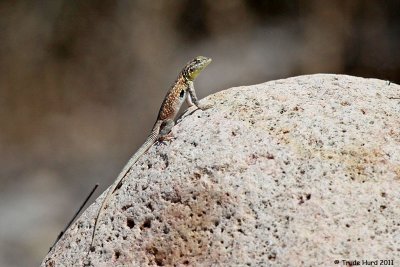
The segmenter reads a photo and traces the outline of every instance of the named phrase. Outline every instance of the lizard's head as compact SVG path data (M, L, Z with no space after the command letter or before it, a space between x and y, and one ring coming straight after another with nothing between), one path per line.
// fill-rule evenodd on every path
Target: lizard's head
M187 79L193 81L199 74L212 60L213 59L202 56L197 56L186 65L183 71L183 72Z

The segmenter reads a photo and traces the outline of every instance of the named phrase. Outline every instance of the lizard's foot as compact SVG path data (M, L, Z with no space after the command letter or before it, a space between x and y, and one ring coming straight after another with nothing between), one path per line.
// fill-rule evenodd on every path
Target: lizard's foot
M190 109L190 107L179 116L178 121L187 116L191 115L198 110L202 110L203 111L208 109L214 106L213 104L202 104L198 103L193 105L197 108L193 109Z
M175 138L171 132L167 134L160 137L159 137L158 141L161 143L165 143L165 142L174 140Z
M209 103L205 103L207 104L198 104L197 107L202 110L203 110L203 111L208 109L212 107L213 107L213 105Z

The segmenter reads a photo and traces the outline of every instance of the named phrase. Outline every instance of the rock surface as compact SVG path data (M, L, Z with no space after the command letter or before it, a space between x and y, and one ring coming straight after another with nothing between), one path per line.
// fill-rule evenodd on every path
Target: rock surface
M213 108L205 111L190 109L173 129L174 141L154 146L139 161L122 186L111 199L96 236L94 251L88 253L94 218L104 193L76 222L43 261L42 266L80 266L84 263L99 266L168 266L172 265L207 266L344 266L343 260L394 260L394 265L400 266L400 98L400 86L385 81L340 75L310 75L269 82L257 85L233 88L210 96L204 101L215 104Z

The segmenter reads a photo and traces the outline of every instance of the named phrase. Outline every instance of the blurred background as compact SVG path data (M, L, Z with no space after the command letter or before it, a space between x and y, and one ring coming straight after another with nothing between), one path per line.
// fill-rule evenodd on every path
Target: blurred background
M336 0L327 1L309 0L273 0L269 1L245 0L150 1L68 0L36 1L11 0L0 2L0 253L0 266L30 266L39 264L58 234L70 219L95 183L101 183L97 195L112 183L130 156L144 140L153 124L164 96L184 64L196 55L212 57L214 61L196 81L197 94L202 98L214 92L241 85L249 85L297 75L317 73L338 73L389 80L398 83L400 79L400 1Z

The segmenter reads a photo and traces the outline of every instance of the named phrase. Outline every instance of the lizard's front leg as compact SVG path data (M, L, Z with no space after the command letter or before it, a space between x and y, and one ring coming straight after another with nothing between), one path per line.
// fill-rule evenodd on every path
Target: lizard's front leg
M188 90L189 94L187 96L186 100L188 105L191 106L195 105L197 107L202 110L205 110L213 106L210 104L200 104L196 95L195 88L194 90L194 85L192 81L189 81L188 84Z

